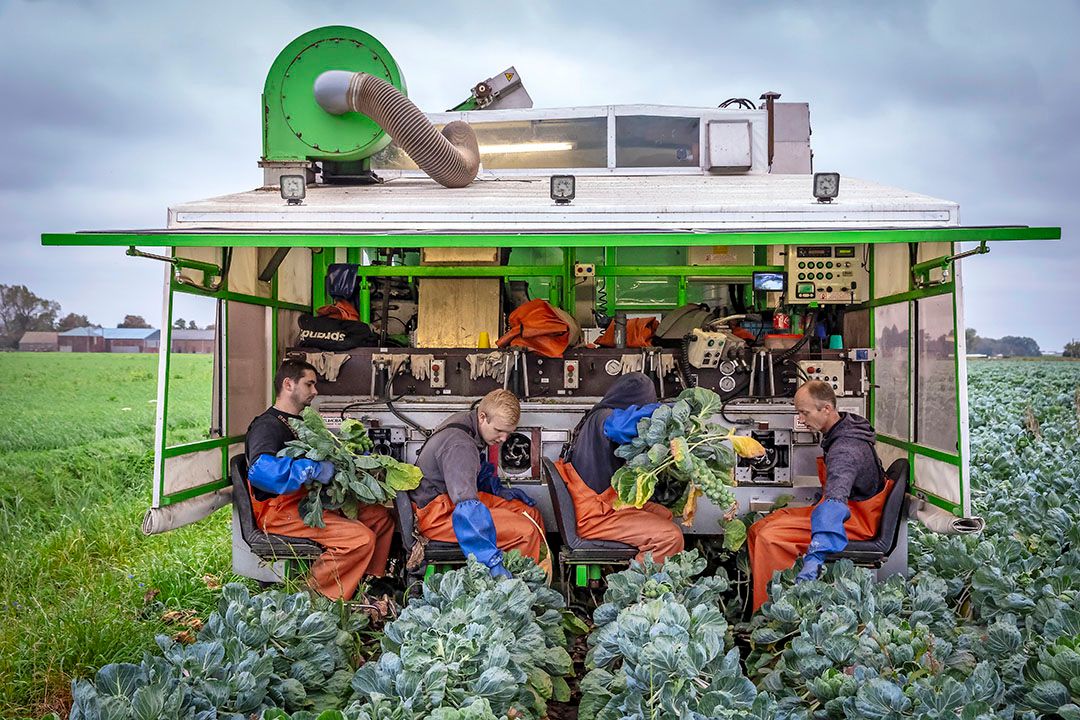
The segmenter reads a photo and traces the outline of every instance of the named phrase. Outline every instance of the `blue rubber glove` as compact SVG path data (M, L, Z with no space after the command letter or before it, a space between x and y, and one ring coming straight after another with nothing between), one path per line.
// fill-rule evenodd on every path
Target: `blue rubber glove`
M457 504L452 514L452 522L455 534L464 555L474 557L481 563L488 567L492 577L511 577L503 564L503 553L496 545L496 529L489 509L478 500L465 500Z
M637 435L637 424L641 418L651 416L661 403L653 403L642 406L632 405L624 409L614 409L604 421L603 428L604 435L609 439L620 444L630 443Z
M823 564L821 560L811 556L806 556L803 561L803 567L796 576L796 583L817 579Z
M811 543L804 559L803 568L797 576L797 582L816 578L828 554L841 551L847 546L848 542L844 523L850 516L850 509L846 503L833 499L827 499L817 505L811 513Z
M480 471L477 477L477 490L488 493L506 500L518 500L533 508L536 503L529 495L519 488L509 488L503 485L496 472L495 465L482 459Z
M315 480L324 485L328 484L332 479L336 472L335 466L330 461L320 461L318 464L316 473L314 477Z

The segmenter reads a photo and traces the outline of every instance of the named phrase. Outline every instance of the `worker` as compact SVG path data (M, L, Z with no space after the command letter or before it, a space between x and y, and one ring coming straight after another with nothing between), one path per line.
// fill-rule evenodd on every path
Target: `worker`
M288 443L298 438L287 421L301 419L300 414L317 395L315 369L310 363L294 359L285 359L275 374L274 383L276 398L274 405L251 422L246 434L246 452L249 465L248 477L256 523L264 532L291 537L310 538L326 549L313 564L308 581L310 586L328 598L348 600L353 597L363 576L384 576L394 529L394 521L389 509L378 505L360 505L356 521L346 517L339 512L323 510L324 528L310 527L303 522L299 506L312 482L329 483L336 471L332 462L276 456Z
M420 485L410 492L419 531L430 540L458 543L466 556L473 556L488 568L494 577L510 577L503 561L503 552L515 550L539 563L544 537L543 521L532 499L521 489L504 486L497 476L494 465L487 460L488 448L502 444L515 431L520 417L520 405L516 395L500 388L485 395L476 409L457 413L446 419L427 440L418 454L417 463L423 474Z
M614 509L613 504L618 496L611 484L612 475L626 462L614 454L618 446L632 441L637 435L638 420L651 415L659 405L653 381L639 371L619 376L600 400L586 415L575 433L568 451L556 465L569 490L574 506L578 534L585 539L618 541L636 547L638 562L650 554L653 560L660 563L685 548L682 530L675 524L671 511L656 503L648 502L640 509L634 508Z
M835 394L831 386L819 380L811 380L802 385L795 394L794 405L799 417L808 428L821 434L825 472L821 500L811 507L779 509L756 522L749 529L748 540L754 596L753 607L755 611L768 599L768 585L775 571L793 567L797 558L805 553L796 582L816 579L828 554L843 550L850 540L866 540L875 535L891 481L886 481L881 462L875 451L875 430L866 419L852 413L837 411Z

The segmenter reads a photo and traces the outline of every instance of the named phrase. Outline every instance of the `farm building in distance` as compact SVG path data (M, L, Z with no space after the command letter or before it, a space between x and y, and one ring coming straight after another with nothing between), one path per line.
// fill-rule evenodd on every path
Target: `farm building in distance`
M53 352L58 350L58 333L45 331L27 331L19 341L18 347L19 351Z
M153 328L106 328L84 327L58 333L59 350L63 352L103 352L126 353L157 353L160 342L160 331Z
M214 349L215 329L174 329L171 333L171 350L175 353L199 353L212 354Z

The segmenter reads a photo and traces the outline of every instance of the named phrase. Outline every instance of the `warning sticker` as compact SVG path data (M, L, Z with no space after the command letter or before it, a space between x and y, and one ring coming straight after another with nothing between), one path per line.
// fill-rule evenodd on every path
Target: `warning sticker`
M513 80L514 74L515 73L507 72L503 74L505 75L504 76L508 82Z

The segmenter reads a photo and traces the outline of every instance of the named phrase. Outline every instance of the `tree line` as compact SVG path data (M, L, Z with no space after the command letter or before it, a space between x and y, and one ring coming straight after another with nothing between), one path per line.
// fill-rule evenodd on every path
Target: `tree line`
M71 312L61 316L62 309L58 302L39 297L24 285L0 285L0 348L15 348L23 334L32 331L50 331L61 332L82 327L103 327L90 321L87 315ZM152 328L151 324L141 316L128 314L117 328ZM195 321L188 321L178 318L173 325L176 329L199 329Z

